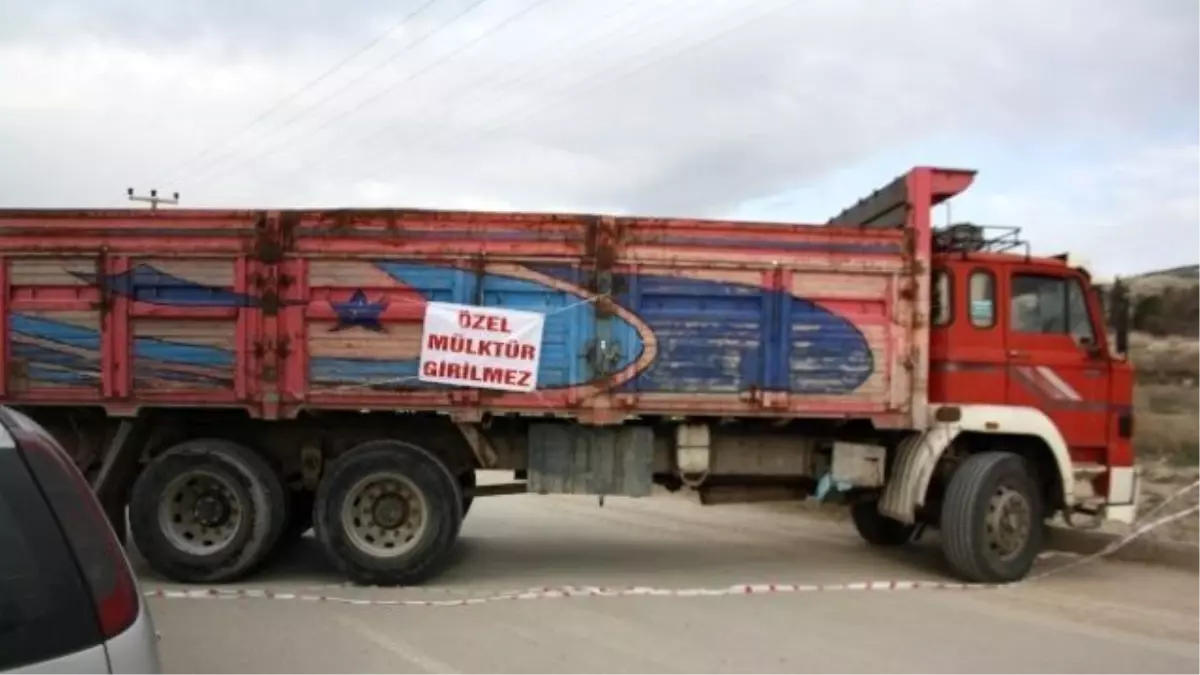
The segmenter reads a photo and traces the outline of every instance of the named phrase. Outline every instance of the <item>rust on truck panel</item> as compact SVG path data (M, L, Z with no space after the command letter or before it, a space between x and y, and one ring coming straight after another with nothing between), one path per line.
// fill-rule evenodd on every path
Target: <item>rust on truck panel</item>
M12 360L6 373L25 372L29 383L9 400L128 408L132 405L243 406L255 416L290 416L306 408L441 410L467 420L493 413L568 415L595 423L615 423L636 414L779 417L869 417L881 425L896 426L908 402L889 400L888 387L904 370L902 355L925 348L889 326L914 323L896 315L918 301L913 285L894 286L896 273L918 279L925 265L913 264L919 239L908 231L673 218L385 209L210 211L143 211L7 211L0 213L0 250L10 259L41 255L96 255L88 246L111 245L108 255L126 261L72 287L40 286L6 304ZM415 380L424 305L431 300L488 304L547 312L538 392L524 394L430 387ZM130 402L106 398L98 385L125 373L139 378ZM168 329L199 321L233 331L230 342L213 343L197 332ZM237 272L229 277L198 275L199 259L226 259ZM82 324L71 311L91 309L111 296L102 325ZM962 180L953 176L923 183L947 191ZM108 350L99 370L91 344ZM143 331L113 333L139 320ZM71 354L58 354L56 345L70 345Z

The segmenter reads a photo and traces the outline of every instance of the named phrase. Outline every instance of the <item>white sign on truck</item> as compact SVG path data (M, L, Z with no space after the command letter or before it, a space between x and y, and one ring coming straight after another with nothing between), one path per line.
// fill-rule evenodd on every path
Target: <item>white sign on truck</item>
M427 305L424 320L418 379L424 382L517 392L528 392L536 390L545 318L545 314L501 308L472 306L433 302Z

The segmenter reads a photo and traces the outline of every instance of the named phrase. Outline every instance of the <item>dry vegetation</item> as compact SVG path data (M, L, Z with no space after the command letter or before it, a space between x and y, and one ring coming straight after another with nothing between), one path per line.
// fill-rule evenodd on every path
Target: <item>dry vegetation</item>
M1134 446L1141 458L1166 460L1175 465L1200 465L1200 341L1171 337L1159 339L1136 333L1130 341L1130 356L1138 373L1138 382L1134 391Z
M1143 498L1139 510L1144 514L1158 507L1162 501L1195 481L1200 473L1200 341L1195 338L1199 321L1196 316L1197 301L1200 296L1200 279L1194 266L1141 277L1131 282L1135 328L1142 331L1131 336L1130 356L1136 370L1134 447L1143 475ZM1193 516L1176 522L1156 533L1161 537L1196 541L1200 530L1200 518ZM1192 492L1160 511L1162 515L1197 503L1197 491Z
M1196 267L1156 273L1133 279L1130 284L1135 329L1141 329L1130 337L1130 357L1136 371L1137 383L1135 393L1135 447L1140 457L1149 460L1161 460L1180 466L1196 466L1200 459L1198 452L1200 396L1197 387L1200 382L1200 342L1196 337L1199 320L1195 314L1200 297L1200 279Z
M1134 448L1142 471L1143 489L1139 511L1144 515L1158 507L1163 501L1197 480L1200 474L1197 467L1200 462L1200 393L1195 384L1197 376L1193 373L1190 384L1138 383L1135 392L1135 425ZM1168 525L1156 533L1159 537L1196 542L1200 534L1200 517L1192 516ZM1197 504L1197 490L1192 491L1157 513L1161 515ZM1194 369L1198 360L1193 356L1191 363ZM1197 344L1193 342L1192 352L1194 356Z

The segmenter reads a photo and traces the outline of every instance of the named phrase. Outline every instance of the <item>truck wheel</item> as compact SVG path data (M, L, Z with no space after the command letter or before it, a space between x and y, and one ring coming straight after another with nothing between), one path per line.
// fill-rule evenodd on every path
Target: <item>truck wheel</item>
M1030 571L1042 546L1044 509L1038 486L1023 457L1007 452L985 452L968 457L953 474L946 491L941 512L941 532L945 556L955 574L967 581L978 583L1005 583L1021 580Z
M456 479L441 461L420 447L397 441L385 440L363 443L334 461L319 484L316 497L314 530L323 548L335 566L357 583L373 585L411 585L420 583L436 575L446 564L462 520L462 492Z
M855 502L851 507L851 515L856 529L860 536L868 543L875 546L890 547L903 545L909 542L912 538L916 528L916 524L906 524L881 514L878 510L878 500Z
M233 442L220 439L198 439L175 445L153 460L135 481L130 502L130 530L136 546L154 570L180 583L223 583L241 578L265 558L281 535L287 513L284 488L278 473L252 450Z

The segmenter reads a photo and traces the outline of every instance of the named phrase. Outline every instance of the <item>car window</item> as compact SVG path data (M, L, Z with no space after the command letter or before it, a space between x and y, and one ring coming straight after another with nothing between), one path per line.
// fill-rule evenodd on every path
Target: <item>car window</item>
M14 669L23 665L53 659L97 645L102 638L90 596L53 516L47 507L39 487L33 482L21 456L12 448L0 448L0 594L0 671Z

